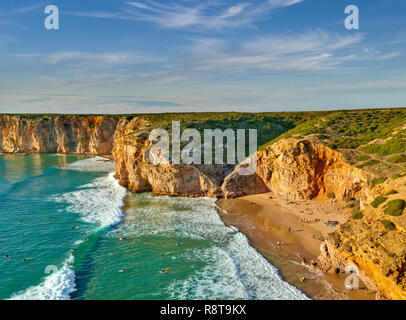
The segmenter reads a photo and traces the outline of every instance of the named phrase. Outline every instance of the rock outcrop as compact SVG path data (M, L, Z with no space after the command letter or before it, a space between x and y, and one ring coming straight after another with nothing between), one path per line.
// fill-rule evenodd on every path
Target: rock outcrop
M105 155L110 155L113 147L113 138L116 127L118 121L118 117L102 116L71 116L41 117L36 119L32 119L21 116L2 115L0 118L0 152L7 153L51 153L74 154Z
M342 155L324 146L307 140L284 139L257 153L257 167L256 174L252 176L242 176L238 174L239 166L226 178L222 188L225 197L229 198L237 196L253 194L271 190L276 194L290 200L321 198L326 196L330 193L339 199L348 196L357 196L366 184L367 179L360 169L352 167L343 159Z
M113 154L116 164L115 176L121 185L128 187L132 192L141 192L150 191L155 194L159 195L182 196L199 197L197 196L222 197L221 186L226 175L231 170L227 166L213 165L192 165L152 164L149 157L149 152L152 145L148 138L149 135L145 128L149 124L141 118L135 118L130 121L123 119L118 124L114 140L115 140Z

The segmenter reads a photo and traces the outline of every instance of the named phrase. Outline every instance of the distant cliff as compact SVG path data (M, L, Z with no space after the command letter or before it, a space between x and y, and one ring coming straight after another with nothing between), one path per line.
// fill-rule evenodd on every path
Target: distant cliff
M105 155L110 155L113 147L113 138L116 127L118 121L118 117L102 116L66 116L29 118L13 115L2 115L0 118L0 152L7 153L51 153L74 154Z

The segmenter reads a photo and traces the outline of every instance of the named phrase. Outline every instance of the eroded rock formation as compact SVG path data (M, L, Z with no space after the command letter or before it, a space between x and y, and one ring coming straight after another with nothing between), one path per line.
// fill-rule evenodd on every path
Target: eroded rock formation
M116 170L115 175L121 185L125 186L134 192L140 192L151 191L155 194L159 195L182 196L190 196L195 197L199 196L218 197L222 195L221 190L221 186L226 175L230 170L227 166L213 165L187 165L181 164L177 165L165 164L153 165L149 158L149 152L152 145L148 138L148 133L144 128L149 124L144 120L139 118L135 118L130 121L122 119L118 125L114 140L115 140L113 155L116 162Z
M357 196L368 181L360 169L355 168L346 163L341 154L326 147L307 140L284 139L257 153L257 167L256 174L252 176L242 176L238 174L238 166L225 180L223 187L224 196L229 198L237 196L253 194L269 190L289 200L321 198L330 193L341 199L346 196Z

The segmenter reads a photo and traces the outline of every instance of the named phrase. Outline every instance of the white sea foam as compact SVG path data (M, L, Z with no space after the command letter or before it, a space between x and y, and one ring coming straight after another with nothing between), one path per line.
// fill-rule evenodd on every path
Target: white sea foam
M125 188L119 185L117 181L114 177L114 163L100 161L101 157L91 158L77 161L68 165L67 169L72 170L92 172L109 172L108 176L97 178L92 182L82 186L75 191L52 197L52 201L68 204L68 211L75 213L80 214L83 221L91 223L96 223L103 227L111 226L121 221L123 214L121 209L124 204L123 200L127 192Z
M114 164L108 162L100 161L104 158L96 157L77 161L68 165L65 169L86 172L108 172L108 176L97 178L91 183L82 186L75 191L52 197L50 200L57 202L68 204L68 210L75 213L79 214L84 221L97 224L102 227L113 225L119 222L123 214L121 209L124 204L123 199L126 194L126 189L119 185L113 176ZM46 277L42 283L36 286L31 287L22 292L15 294L10 298L16 300L66 300L70 299L70 294L75 291L75 272L66 265L74 263L74 256L70 255L62 268ZM80 240L75 243L80 244Z
M39 285L31 287L22 292L14 295L9 299L14 300L70 300L70 294L75 291L75 275L73 270L66 266L64 266L56 272L51 274L45 278L44 282Z
M55 196L50 200L62 203L68 204L67 210L70 212L80 214L82 220L91 223L96 223L103 227L110 226L120 222L123 215L122 208L124 204L123 199L127 193L126 189L118 184L117 180L113 177L113 173L111 173L106 177L101 177L96 179L91 183L85 185L79 188L75 191L66 193L58 196Z
M113 171L115 166L113 162L107 159L97 156L92 158L88 158L83 160L76 161L72 163L66 165L63 169L78 171L87 172L107 172L109 173Z
M147 235L153 232L162 236L174 236L208 240L212 245L208 248L196 249L188 251L178 258L194 261L200 260L205 266L186 279L176 281L167 289L173 299L293 299L308 299L305 295L298 289L282 280L277 269L268 262L257 250L250 246L247 238L235 228L225 226L215 208L215 200L206 198L193 199L187 198L153 197L149 195L138 195L139 202L136 208L136 213L127 217L128 223L117 231L112 231L113 235L118 232L123 236L132 236Z

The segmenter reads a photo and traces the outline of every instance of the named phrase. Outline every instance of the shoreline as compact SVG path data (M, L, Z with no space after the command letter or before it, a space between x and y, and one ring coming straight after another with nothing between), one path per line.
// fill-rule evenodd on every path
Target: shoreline
M289 201L276 197L271 193L264 193L233 199L217 199L218 212L225 224L237 227L248 239L251 245L255 248L273 265L278 269L283 279L301 290L312 299L323 300L329 299L336 300L342 299L355 300L375 300L375 294L367 291L362 283L359 290L347 290L344 285L347 275L341 274L325 274L309 266L310 262L320 254L320 246L327 234L335 230L348 219L348 215L344 213L339 206L329 201ZM339 221L336 225L325 225L329 221Z

